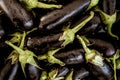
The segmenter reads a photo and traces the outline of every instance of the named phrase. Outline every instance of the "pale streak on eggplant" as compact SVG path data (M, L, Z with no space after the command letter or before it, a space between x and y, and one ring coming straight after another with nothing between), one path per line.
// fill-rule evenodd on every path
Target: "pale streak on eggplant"
M87 8L90 3L90 0L76 0L72 2L61 9L60 10L56 10L52 12L49 13L41 18L40 21L41 22L39 26L40 29L44 27L45 25L47 29L49 29L54 28L54 27L63 23L69 20L78 15L84 10Z

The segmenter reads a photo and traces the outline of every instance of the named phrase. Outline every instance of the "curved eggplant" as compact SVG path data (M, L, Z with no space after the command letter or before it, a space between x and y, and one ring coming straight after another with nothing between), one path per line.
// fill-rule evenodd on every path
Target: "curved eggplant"
M81 0L76 0L72 2L61 9L60 10L56 10L44 16L40 19L40 23L39 28L44 28L45 25L45 28L49 30L54 28L55 27L68 21L79 15L79 14L85 10L86 10L86 9L90 3L90 0L83 0L85 1Z
M54 54L54 56L62 61L67 64L77 64L85 62L84 54L84 50L82 49L74 49L76 50L71 50L59 53Z
M112 44L109 42L99 39L88 38L88 39L92 45L90 45L98 49L103 51L104 54L103 55L107 57L110 57L114 55L116 50L113 45L114 44Z
M11 20L14 24L15 26L19 27L23 26L25 29L29 29L33 27L34 23L32 15L27 11L23 8L19 2L16 1L18 0L0 0L0 6L7 15Z
M90 63L89 66L90 72L95 76L99 79L97 80L113 80L113 76L114 72L113 69L109 63L105 60L103 62L104 65L102 66L97 66L93 64Z

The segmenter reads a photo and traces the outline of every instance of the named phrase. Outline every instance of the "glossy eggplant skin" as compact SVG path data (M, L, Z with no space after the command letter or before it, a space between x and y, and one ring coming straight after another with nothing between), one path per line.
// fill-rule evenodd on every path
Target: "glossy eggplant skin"
M114 72L110 64L105 60L103 62L104 65L103 66L99 66L89 63L88 62L88 66L91 74L92 73L98 80L113 80L113 76Z
M55 57L59 59L65 63L70 65L79 64L85 62L84 51L83 49L73 49L75 50L71 50L59 53L54 54Z
M22 7L20 3L16 0L0 0L0 6L2 9L14 24L16 27L21 27L21 26L25 28L25 29L29 29L33 27L34 23L32 15Z
M5 33L5 30L3 29L2 20L2 14L4 13L0 13L0 34L1 38Z
M99 5L101 10L107 14L110 15L114 14L116 9L116 0L100 0L99 4L100 3Z
M36 68L35 66L31 65L28 64L26 68L26 72L27 80L39 80L40 74L40 69Z
M70 71L69 68L68 69L65 65L64 67L58 68L58 73L56 77L65 77L68 73Z
M113 44L104 40L101 39L89 38L88 39L92 45L90 46L97 48L95 49L99 49L99 50L104 52L101 52L105 54L102 54L106 57L110 57L114 55L116 50Z
M52 11L54 12L51 12L48 14L44 16L40 19L40 23L39 28L45 28L49 30L55 28L55 27L68 21L71 20L76 17L80 15L80 13L81 13L86 10L86 9L89 5L90 4L90 0L74 0L74 1L67 5L62 8L63 9Z
M80 69L74 71L73 76L73 80L79 80L80 78L80 80L85 78L89 76L90 74L90 72L84 68L80 68Z

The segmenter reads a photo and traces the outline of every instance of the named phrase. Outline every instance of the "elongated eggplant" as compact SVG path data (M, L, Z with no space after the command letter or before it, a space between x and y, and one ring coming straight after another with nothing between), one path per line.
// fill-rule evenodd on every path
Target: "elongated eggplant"
M97 66L93 64L89 64L89 66L90 72L100 80L113 80L113 76L114 72L110 64L105 60L103 61L104 65L102 66Z
M77 70L74 70L73 75L73 80L79 80L80 78L80 80L85 78L89 76L90 74L90 72L84 68L81 68Z
M7 15L11 20L14 24L15 26L19 27L23 26L24 28L28 29L32 28L34 24L33 17L30 13L23 8L20 3L19 4L17 0L0 0L0 6Z
M101 52L102 50L104 54L103 55L107 57L113 56L115 53L115 49L113 45L114 44L112 44L109 42L99 39L88 38L88 39L92 45L94 47L100 50Z
M115 13L116 7L116 0L100 0L99 4L100 3L99 5L101 10L107 14L109 15L113 15Z
M116 0L116 9L119 10L120 10L120 6L118 5L120 5L120 1L118 0Z
M27 80L39 80L40 74L40 69L36 68L35 66L31 65L28 64L26 68L26 74Z
M101 26L101 21L99 16L95 15L82 29L79 29L81 30L77 33L81 35L82 35L86 34L84 35L89 34L94 34L101 30L100 24ZM81 20L77 21L74 25L74 26L78 24L78 23L82 21Z
M10 60L5 64L5 66L0 72L0 80L15 80L16 78L16 77L18 70L18 62L14 64L12 64Z
M49 30L50 29L51 29L61 24L70 20L76 16L77 16L81 13L86 10L86 9L90 3L90 0L83 0L85 1L80 0L76 0L72 2L61 9L60 10L56 10L44 16L40 19L40 23L39 28L44 28L44 27Z
M62 61L67 64L77 64L85 62L84 54L84 50L82 49L74 49L76 50L71 50L59 53L54 54L54 56Z
M5 30L3 29L2 20L2 14L4 13L0 12L0 37L1 37L5 34Z
M69 71L69 70L65 65L64 67L58 68L58 73L56 77L65 77Z

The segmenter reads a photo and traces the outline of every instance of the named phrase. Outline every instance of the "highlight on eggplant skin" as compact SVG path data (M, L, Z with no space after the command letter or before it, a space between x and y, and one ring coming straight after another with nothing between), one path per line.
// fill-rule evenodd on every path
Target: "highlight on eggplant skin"
M109 63L105 60L104 61L103 60L104 64L103 66L99 66L89 63L88 66L91 73L95 76L97 76L95 77L99 80L113 80L113 76L114 72L113 69Z
M75 17L79 16L79 14L83 12L88 6L90 4L90 0L83 0L85 1L80 0L76 0L72 2L71 3L64 7L60 10L58 10L51 12L45 16L44 16L40 19L40 23L39 28L44 28L45 25L46 29L48 29L49 30L54 28L61 24L62 24L74 18Z
M114 55L116 51L115 47L114 46L114 45L109 42L105 41L101 39L88 38L89 42L90 40L91 46L96 47L94 48L101 50L99 51L103 51L103 55L106 57L110 57Z
M59 59L65 63L69 65L71 64L71 65L83 63L85 62L84 51L83 49L75 49L73 50L62 52L59 53L59 52L53 55L55 56L55 57Z
M0 6L2 9L7 15L11 20L16 27L21 27L21 26L25 28L25 29L29 29L33 27L34 24L33 17L30 13L29 11L28 13L28 11L23 8L25 7L22 7L20 3L19 4L17 0L1 0L0 2Z

